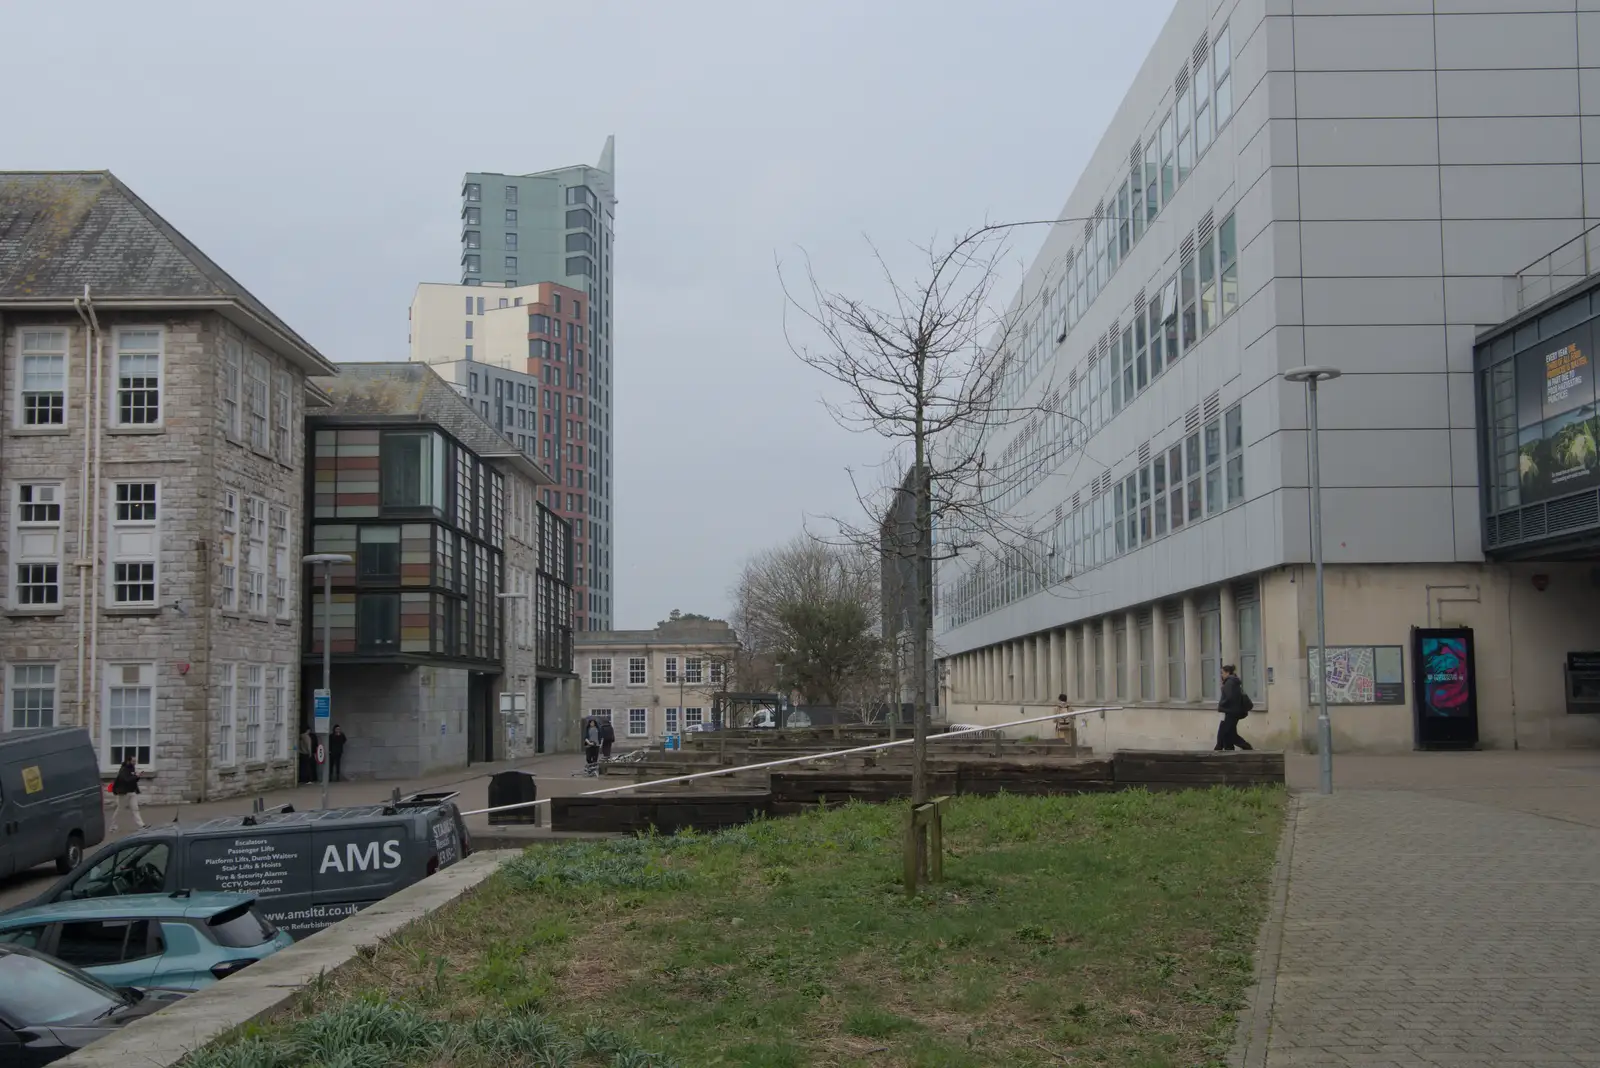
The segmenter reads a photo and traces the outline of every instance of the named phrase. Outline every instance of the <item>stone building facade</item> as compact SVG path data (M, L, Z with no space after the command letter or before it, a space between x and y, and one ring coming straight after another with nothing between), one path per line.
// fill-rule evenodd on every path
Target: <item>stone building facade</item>
M577 666L583 689L581 715L611 720L619 743L652 743L698 725L710 725L716 697L728 688L729 675L740 648L736 631L721 620L669 620L653 629L580 633L575 640Z
M107 777L125 755L135 757L149 800L192 801L237 795L293 782L298 683L304 410L317 400L306 375L332 372L329 362L109 173L0 174L0 218L12 220L0 250L0 336L3 340L4 444L0 452L0 552L5 558L0 650L4 673L4 731L79 724L90 731Z

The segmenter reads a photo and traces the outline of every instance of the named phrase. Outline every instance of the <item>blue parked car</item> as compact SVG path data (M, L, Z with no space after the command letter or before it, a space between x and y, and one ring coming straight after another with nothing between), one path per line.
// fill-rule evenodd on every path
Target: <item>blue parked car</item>
M69 901L23 908L0 914L0 941L41 952L79 968L112 987L159 987L178 990L199 990L293 943L291 936L276 929L260 912L252 894L182 891L171 894L141 894Z

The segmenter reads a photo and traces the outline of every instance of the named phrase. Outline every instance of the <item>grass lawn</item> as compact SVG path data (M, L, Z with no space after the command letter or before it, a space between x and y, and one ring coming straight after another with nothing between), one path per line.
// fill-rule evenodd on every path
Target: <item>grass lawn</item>
M898 884L902 807L853 805L707 834L532 847L459 904L420 922L313 990L297 1013L188 1058L189 1068L287 1068L291 1065L564 1065L571 1068L871 1066L1039 1068L1066 1064L1182 1068L1221 1063L1247 985L1283 808L1281 789L1218 789L1177 793L956 799L946 819L946 882L908 902Z

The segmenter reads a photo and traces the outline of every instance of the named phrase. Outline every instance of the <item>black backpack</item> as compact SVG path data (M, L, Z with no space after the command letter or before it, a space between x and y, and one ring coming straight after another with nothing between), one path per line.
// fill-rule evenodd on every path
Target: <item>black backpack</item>
M1246 716L1252 711L1254 706L1251 698L1247 692L1243 691L1241 685L1240 694L1240 705L1241 713Z

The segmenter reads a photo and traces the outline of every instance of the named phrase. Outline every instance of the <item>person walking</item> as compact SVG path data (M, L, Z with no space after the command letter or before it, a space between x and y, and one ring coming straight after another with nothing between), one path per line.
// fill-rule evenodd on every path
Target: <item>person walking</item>
M335 725L330 736L328 754L330 762L330 780L335 782L342 781L342 758L347 738L340 726Z
M591 716L585 723L583 738L586 765L592 767L598 764L601 740L599 728L597 720Z
M599 722L599 735L601 748L600 755L602 759L609 760L615 740L615 733L612 721L608 719Z
M117 831L121 813L125 807L130 811L137 828L143 829L146 825L140 813L138 797L140 792L138 773L133 756L129 755L125 757L119 768L111 787L111 792L115 803L109 830L113 833Z
M314 781L314 736L308 726L300 735L298 744L299 756L299 774L298 781L303 784Z
M1249 751L1254 748L1238 734L1238 724L1253 708L1253 702L1242 686L1242 682L1237 675L1235 665L1223 665L1218 711L1223 715L1218 730L1215 751L1232 751L1239 749Z

